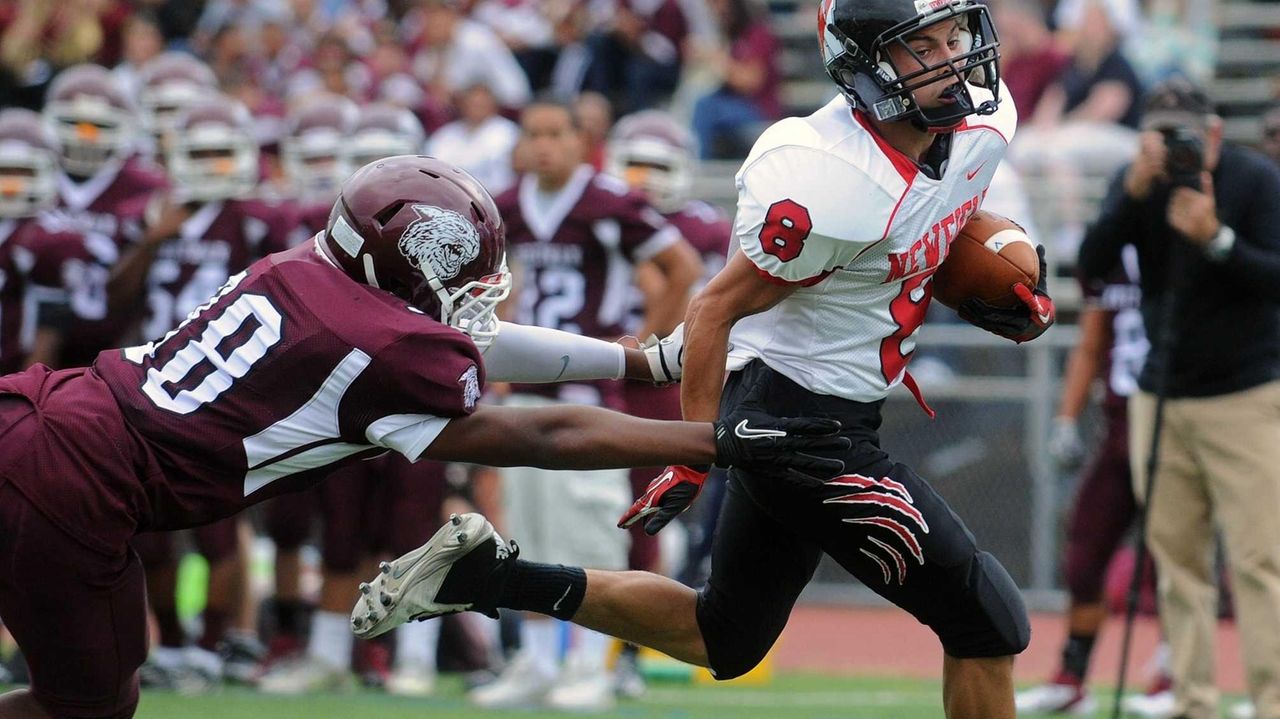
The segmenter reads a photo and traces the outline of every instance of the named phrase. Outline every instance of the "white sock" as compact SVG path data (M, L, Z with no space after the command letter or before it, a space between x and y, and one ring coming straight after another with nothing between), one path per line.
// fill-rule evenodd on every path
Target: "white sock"
M559 674L559 668L562 641L561 622L553 619L530 619L526 618L521 625L521 635L522 651L530 657L534 666L546 677L553 678Z
M311 623L311 634L307 651L307 656L336 668L349 666L354 639L348 615L317 610L313 615Z
M437 617L424 621L405 623L396 629L396 666L402 667L411 665L431 669L436 669L436 656L441 624L441 619Z
M571 625L574 646L573 650L583 671L593 673L605 671L611 639L608 635L576 625Z

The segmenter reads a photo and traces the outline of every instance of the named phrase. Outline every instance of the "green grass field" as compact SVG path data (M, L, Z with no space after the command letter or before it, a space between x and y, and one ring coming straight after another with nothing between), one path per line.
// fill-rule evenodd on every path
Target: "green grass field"
M621 702L615 711L590 716L623 719L941 719L940 684L933 681L837 677L789 673L762 687L655 684L642 700ZM403 699L369 691L340 694L323 694L301 697L274 697L239 688L228 688L200 696L183 696L158 692L144 692L137 719L421 719L425 717L462 717L480 719L576 719L582 715L530 710L486 711L471 707L465 700L460 679L444 678L437 696L430 699ZM1105 707L1096 714L1097 719L1109 716L1110 694L1101 693L1096 696Z

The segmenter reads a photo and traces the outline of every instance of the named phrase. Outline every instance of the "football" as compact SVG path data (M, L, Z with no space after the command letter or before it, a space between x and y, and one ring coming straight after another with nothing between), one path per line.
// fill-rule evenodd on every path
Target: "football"
M1034 245L1021 227L1013 221L988 211L977 211L951 243L948 254L933 277L933 297L953 310L972 297L996 307L1012 308L1022 304L1011 289L1018 282L1033 290L1039 278L1039 261Z

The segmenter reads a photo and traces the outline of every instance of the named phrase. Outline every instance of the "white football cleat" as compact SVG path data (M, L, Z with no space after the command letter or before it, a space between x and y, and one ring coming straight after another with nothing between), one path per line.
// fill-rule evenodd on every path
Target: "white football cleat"
M426 697L433 694L436 686L437 673L434 667L413 663L396 667L386 682L385 689L389 694L401 696Z
M1092 715L1096 708L1096 701L1079 684L1050 682L1019 692L1015 696L1015 705L1018 713L1032 713L1078 715Z
M361 596L351 613L351 627L356 636L366 639L376 637L406 622L470 610L479 611L496 617L495 601L500 582L490 582L515 561L519 551L514 542L507 545L483 516L473 513L455 514L426 544L390 562L382 562L378 575L372 581L360 584Z
M1122 701L1122 707L1125 712L1149 719L1168 719L1174 716L1176 705L1176 700L1171 688L1152 693L1127 696Z
M536 665L531 656L524 652L518 652L497 679L474 690L468 696L471 703L484 708L523 708L540 706L553 686L555 678L548 675Z
M592 667L581 661L580 658L571 654L561 677L546 696L546 706L563 711L586 712L603 712L611 710L616 706L616 695L613 679L605 667Z
M334 666L314 657L305 656L276 664L260 678L257 686L259 691L270 694L295 695L320 691L349 690L354 687L352 674L346 669Z

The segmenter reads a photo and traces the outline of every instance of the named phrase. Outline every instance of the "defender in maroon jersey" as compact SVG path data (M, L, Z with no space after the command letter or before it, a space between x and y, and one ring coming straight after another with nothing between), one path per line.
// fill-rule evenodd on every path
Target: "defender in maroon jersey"
M101 353L92 367L57 371L40 366L0 379L0 612L31 665L32 687L0 696L3 717L130 717L137 702L136 670L146 651L144 588L138 560L125 547L135 532L192 527L226 517L268 497L307 487L343 464L393 449L410 459L585 467L664 463L783 464L824 477L842 472L843 463L808 453L847 448L834 422L781 420L757 414L728 417L718 424L660 423L588 408L529 410L475 406L486 377L476 337L491 345L494 305L506 290L501 270L503 224L494 204L473 177L430 158L399 157L364 168L346 182L325 233L310 243L267 257L235 276L173 332L148 344Z
M16 371L24 366L30 338L24 331L24 304L28 273L33 262L31 228L38 213L49 208L56 201L56 139L37 113L23 109L0 110L0 374Z
M701 272L695 254L681 236L643 196L631 190L622 179L598 172L582 162L583 151L571 109L552 103L538 101L525 109L522 119L522 140L531 171L495 200L508 224L508 239L520 289L514 313L518 322L600 338L615 338L625 333L633 269L636 264L652 261L670 286L669 301L653 306L641 334L665 333L678 324L689 288ZM580 401L600 392L606 402L612 389L597 384L594 388L562 385L558 387L515 387L516 391Z
M129 318L108 313L105 288L110 269L118 259L123 247L141 236L144 212L153 193L165 187L166 181L159 168L133 154L138 120L137 111L111 72L100 66L87 64L71 67L59 74L48 91L43 115L59 139L61 172L57 175L58 203L43 221L50 231L76 233L84 238L81 246L63 246L47 260L58 265L47 285L42 283L37 339L31 359L55 366L77 366L90 363L99 350L119 344L129 327Z
M174 185L169 197L156 197L150 212L155 218L112 270L107 287L108 310L117 313L137 313L142 317L142 337L157 338L175 327L211 295L231 276L265 255L287 248L287 238L294 222L292 206L266 203L248 197L257 186L258 148L252 136L251 118L243 105L226 96L216 95L195 102L176 120L170 134L167 162Z

